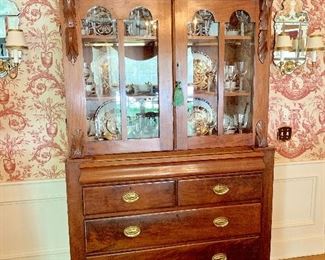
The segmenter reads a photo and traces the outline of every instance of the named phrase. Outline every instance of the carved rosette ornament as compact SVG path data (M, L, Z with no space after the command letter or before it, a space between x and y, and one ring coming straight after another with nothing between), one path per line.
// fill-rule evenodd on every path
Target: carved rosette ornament
M264 63L266 56L268 52L268 33L271 10L273 0L260 0L260 10L259 21L260 21L259 25L258 46L258 56L261 63Z
M77 38L76 21L75 0L63 0L64 9L63 9L65 20L65 35L66 53L68 60L72 62L73 63L75 63L77 58L79 54L78 51Z
M82 129L78 129L76 130L75 130L73 135L72 136L71 149L70 153L70 157L74 159L83 157L84 145L83 141L84 135L83 131L80 130Z

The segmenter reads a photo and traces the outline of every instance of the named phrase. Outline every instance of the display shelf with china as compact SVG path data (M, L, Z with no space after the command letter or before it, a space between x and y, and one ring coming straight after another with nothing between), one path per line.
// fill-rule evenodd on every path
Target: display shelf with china
M255 52L254 31L255 24L251 22L251 18L249 14L241 9L232 13L230 17L230 22L226 24L225 49L225 68L224 73L225 77L224 82L224 98L223 133L226 134L243 134L252 132L252 101L254 72L254 56ZM238 36L230 35L232 36L227 35L227 30L238 32Z
M266 121L267 109L256 109L255 104L264 100L266 84L256 83L266 70L266 65L258 63L257 54L263 41L258 38L258 27L261 11L249 0L237 5L227 3L227 8L219 8L221 4L209 4L202 0L202 5L186 0L183 7L179 9L179 15L172 18L172 1L162 1L158 4L134 5L130 2L129 9L120 10L118 1L108 5L78 3L81 9L78 14L80 29L79 39L80 43L80 58L72 71L77 71L78 65L82 64L83 77L72 81L79 90L72 95L81 95L83 87L84 98L80 98L78 102L80 118L72 120L73 124L69 129L71 136L79 128L83 133L84 155L139 151L151 151L249 145L254 145L257 121ZM104 128L102 133L97 133L98 139L93 137L87 138L89 118L93 117L97 109L106 101L115 102L115 120L119 125L119 138L111 140L103 137L108 130ZM184 104L176 108L171 107L175 82L179 82L184 96ZM142 121L148 121L147 114L155 114L154 127L151 134L135 137L133 129L146 128L138 133L149 131ZM224 136L230 141L225 145Z
M191 149L207 147L225 147L225 138L229 141L226 146L251 145L255 144L255 125L261 118L264 122L266 110L258 111L253 105L263 99L263 92L268 86L264 84L256 84L257 75L266 69L265 65L258 64L256 53L259 47L256 24L260 17L255 5L247 1L241 5L236 6L231 4L231 8L218 10L217 5L206 3L198 4L193 1L187 1L186 7L180 16L183 22L177 21L175 31L176 61L177 65L175 74L177 81L182 82L187 104L182 107L176 109L176 148L181 149ZM206 103L204 108L195 106L197 98ZM181 28L178 24L187 24L187 28ZM187 38L187 46L183 45ZM187 117L183 117L186 112Z
M173 149L172 126L172 108L168 103L168 98L172 102L172 76L171 28L170 29L171 19L166 19L164 15L167 11L170 4L162 3L158 5L152 3L149 7L135 6L130 4L126 14L123 10L115 12L118 3L110 5L102 5L94 3L82 3L78 14L80 32L74 40L78 43L80 59L76 61L68 82L74 84L74 96L79 96L78 103L79 117L69 121L74 123L69 128L71 136L76 131L83 131L83 155L137 151L168 150ZM79 77L78 68L81 64L83 77L73 79L74 75ZM159 99L162 94L164 98L164 103Z
M267 147L268 78L270 57L269 52L269 12L271 7L269 1L239 0L230 1L222 0L122 0L102 1L60 0L62 5L62 30L65 42L64 61L70 157L67 162L67 190L71 260L111 260L215 259L268 260L270 255L273 162L274 150Z
M218 51L218 37L219 25L212 12L206 9L202 9L196 11L189 21L187 28L188 43L187 46L187 69L188 73L187 78L188 93L187 97L188 120L187 127L187 136L193 136L217 135L217 95L218 91L216 77L217 79L219 49Z

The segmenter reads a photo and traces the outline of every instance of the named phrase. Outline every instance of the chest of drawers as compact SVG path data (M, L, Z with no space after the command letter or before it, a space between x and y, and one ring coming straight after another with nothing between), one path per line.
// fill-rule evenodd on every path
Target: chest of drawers
M189 260L193 259L236 260L269 259L271 203L273 170L272 150L254 150L245 148L239 151L234 149L225 151L205 150L198 152L171 152L152 154L117 155L69 161L67 165L67 182L71 255L73 260L86 259L92 260L161 259Z

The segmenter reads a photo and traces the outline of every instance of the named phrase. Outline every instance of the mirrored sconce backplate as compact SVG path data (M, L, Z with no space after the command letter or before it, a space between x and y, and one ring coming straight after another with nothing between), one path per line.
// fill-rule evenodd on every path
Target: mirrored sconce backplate
M302 4L301 0L284 0L282 10L276 13L274 21L275 43L273 55L273 61L275 66L279 68L282 74L290 74L298 67L304 64L306 60L307 48L308 14L302 10Z

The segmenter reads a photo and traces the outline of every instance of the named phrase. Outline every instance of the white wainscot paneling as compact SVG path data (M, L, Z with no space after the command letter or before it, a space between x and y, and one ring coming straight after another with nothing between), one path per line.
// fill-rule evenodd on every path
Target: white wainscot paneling
M316 161L314 162L308 162L281 164L275 166L273 206L272 243L272 259L283 259L293 257L325 253L325 161Z
M40 181L15 183L6 183L0 184L0 260L66 260L70 259L69 255L68 242L67 207L65 182L63 180Z

